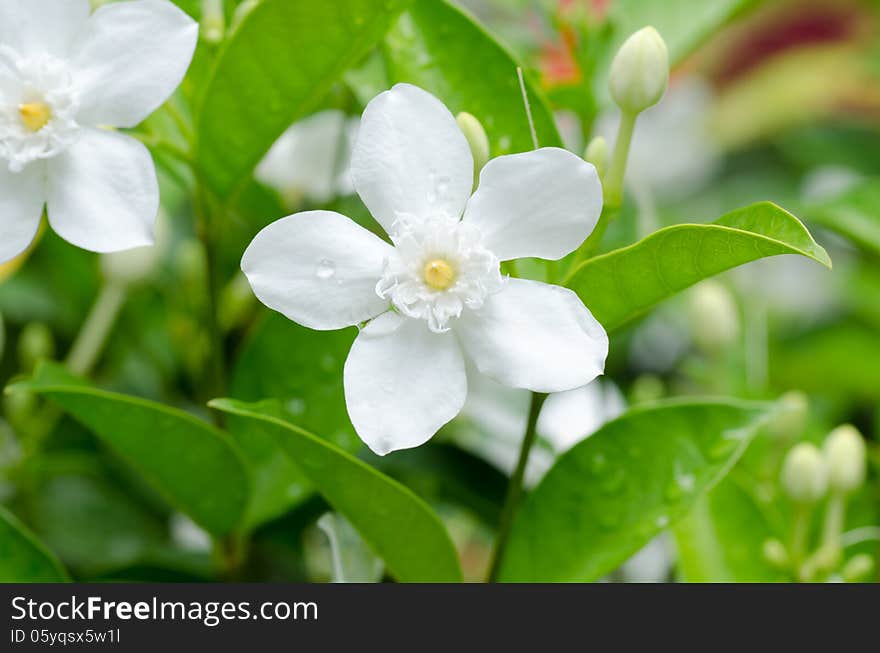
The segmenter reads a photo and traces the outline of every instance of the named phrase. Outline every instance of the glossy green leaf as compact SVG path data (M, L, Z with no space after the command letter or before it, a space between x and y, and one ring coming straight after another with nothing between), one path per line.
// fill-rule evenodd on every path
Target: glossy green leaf
M0 582L5 583L63 582L70 579L58 560L18 519L0 505Z
M40 365L32 379L11 384L6 391L25 391L47 396L106 443L138 472L175 507L210 532L220 534L230 531L240 523L249 499L249 482L248 471L240 454L227 435L188 413L146 400L97 389L72 376L58 364L45 363Z
M29 499L27 505L30 522L48 545L80 576L90 576L139 561L165 541L165 524L157 515L152 514L130 496L102 478L87 474L55 473L42 480Z
M255 401L268 397L278 400L288 421L295 422L311 432L320 433L350 453L363 447L348 419L342 384L344 363L356 333L355 329L330 332L319 332L297 325L276 312L265 317L245 344L233 368L231 390L234 397L246 401ZM285 456L277 441L251 420L229 415L228 428L254 469L254 498L246 521L249 526L256 525L279 514L311 494L312 485L297 467Z
M396 16L412 0L337 0L333 2L315 2L311 0L264 0L251 11L228 41L220 56L203 98L198 123L197 161L206 182L220 197L228 197L238 190L271 145L291 123L312 111L348 68L357 62L380 39Z
M212 407L253 421L264 429L266 434L276 439L290 458L333 508L348 519L377 555L382 558L391 574L403 582L461 581L461 573L456 552L442 523L426 504L408 489L337 447L277 417L277 403L249 404L233 400L223 399L212 402Z
M880 180L874 178L861 183L837 196L805 208L805 214L811 220L837 232L868 251L880 255Z
M426 89L441 99L454 114L463 111L471 113L481 121L488 135L493 156L534 149L516 70L518 65L511 54L459 8L443 0L417 0L410 10L402 15L385 39L388 74L392 82L409 82ZM536 132L540 146L560 146L561 142L550 109L536 85L527 83Z
M661 229L633 245L590 259L574 270L565 284L577 293L607 330L612 330L641 315L658 303L702 280L734 267L762 258L785 254L799 254L831 268L831 261L824 249L816 243L801 222L785 210L769 202L761 202L729 213L710 224L680 224Z
M724 475L738 459L772 408L772 404L750 403L728 400L683 401L675 400L636 408L614 420L561 456L520 508L512 527L510 541L501 572L502 581L585 582L599 579L640 549L659 532L688 513L694 502Z
M783 580L785 576L770 566L763 557L763 544L773 534L759 508L751 497L732 477L728 477L697 502L689 514L673 528L678 552L678 569L681 580L688 582L771 582Z

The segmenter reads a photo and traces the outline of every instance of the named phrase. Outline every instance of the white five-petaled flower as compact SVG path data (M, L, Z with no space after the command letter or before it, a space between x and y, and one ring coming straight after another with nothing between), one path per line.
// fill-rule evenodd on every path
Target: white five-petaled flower
M197 41L198 25L168 0L137 0L104 6L90 15L89 0L1 0L0 5L0 261L7 261L26 249L37 233L44 204L53 229L66 240L85 249L101 252L118 251L151 244L160 198L151 155L140 142L106 127L134 127L160 106L180 83L190 63Z
M393 246L342 215L327 211L306 211L282 219L261 230L243 256L242 267L260 301L304 326L324 331L365 323L353 345L344 368L344 386L348 413L360 438L378 455L423 444L462 410L467 394L466 357L477 371L505 385L541 392L558 392L583 386L602 373L609 343L605 331L575 294L562 287L502 276L499 262L524 257L559 259L576 249L593 230L602 208L602 190L594 167L566 150L551 148L495 158L482 169L478 190L471 196L474 164L468 144L450 111L435 97L412 85L400 84L373 99L364 112L352 159L352 182L363 201L390 237Z

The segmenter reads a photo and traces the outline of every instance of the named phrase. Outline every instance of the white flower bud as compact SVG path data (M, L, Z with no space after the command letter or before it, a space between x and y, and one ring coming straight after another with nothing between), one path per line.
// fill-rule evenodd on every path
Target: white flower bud
M55 343L54 336L51 330L44 322L29 322L21 331L18 342L18 353L21 366L24 370L32 370L38 361L53 358L55 354Z
M864 483L866 472L866 446L863 438L859 432L854 426L847 424L835 428L828 436L824 444L824 452L829 475L829 482L831 489L847 493L859 488Z
M585 151L584 158L586 161L594 165L600 178L603 177L608 164L609 154L609 147L607 141L602 136L597 136L591 140Z
M203 37L207 42L215 44L220 42L224 39L225 23L225 17L224 13L223 0L202 0L202 24L201 33Z
M862 553L854 556L846 562L841 573L844 581L849 582L858 582L868 579L874 570L874 559L868 554Z
M637 114L658 103L663 96L668 85L669 71L668 51L665 42L654 27L645 27L629 37L623 44L612 62L609 82L612 99L625 113Z
M781 473L781 486L789 498L798 503L812 503L822 498L828 488L828 474L823 455L816 446L810 443L800 443L791 449L785 457Z
M463 133L470 147L474 162L475 188L478 182L480 172L490 158L490 145L486 132L479 120L471 114L466 112L461 112L456 117L456 122Z
M704 351L713 352L723 349L733 343L740 335L740 322L738 310L733 295L720 283L713 280L707 280L697 284L689 294L689 310L693 337L697 346Z
M773 566L780 569L786 569L790 563L790 559L786 548L782 542L775 538L769 538L763 544L762 551L765 559Z
M809 415L809 399L802 391L788 391L777 401L779 408L767 425L767 430L770 435L781 440L793 439L801 435L805 429Z

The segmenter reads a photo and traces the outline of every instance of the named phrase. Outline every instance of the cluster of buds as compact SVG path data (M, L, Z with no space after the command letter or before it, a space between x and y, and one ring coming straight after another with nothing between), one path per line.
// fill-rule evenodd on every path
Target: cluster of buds
M854 556L842 565L843 555L842 536L845 523L846 505L850 496L864 484L866 475L867 453L864 437L853 425L838 426L828 434L821 448L811 443L802 442L791 448L784 459L780 475L780 487L794 505L791 545L787 548L777 539L765 541L764 552L766 559L778 567L790 569L798 580L806 581L838 577L843 580L858 580L867 576L873 571L874 562L872 558L863 554ZM821 540L815 551L808 556L805 551L813 510L822 500L826 500Z

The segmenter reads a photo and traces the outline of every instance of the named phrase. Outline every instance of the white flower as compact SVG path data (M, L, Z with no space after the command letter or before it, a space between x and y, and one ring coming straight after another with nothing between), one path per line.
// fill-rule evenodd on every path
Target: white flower
M575 294L568 289L500 275L500 262L521 257L560 258L577 248L591 232L601 211L601 188L594 167L569 152L554 148L495 158L482 171L478 190L471 198L473 163L470 149L452 114L435 97L411 85L400 84L372 100L364 112L352 162L352 180L361 198L390 237L393 246L343 216L327 211L302 212L275 222L258 234L243 256L242 267L260 301L297 322L313 329L338 329L369 321L356 338L343 372L348 413L360 437L378 454L421 445L460 412L467 396L466 357L478 371L505 385L551 393L583 386L602 372L608 346L607 334Z
M288 128L272 147L256 169L255 176L261 182L279 191L286 201L296 205L303 198L323 204L338 195L347 195L353 192L349 171L352 145L357 133L360 119L351 117L338 110L326 110L303 119Z
M107 5L90 14L89 0L1 0L0 5L0 261L7 261L26 249L36 235L45 203L50 224L66 240L85 249L101 252L119 251L153 243L152 227L158 211L158 189L153 162L146 148L138 141L104 127L134 127L169 98L185 74L194 51L198 28L194 21L167 0L141 0Z

